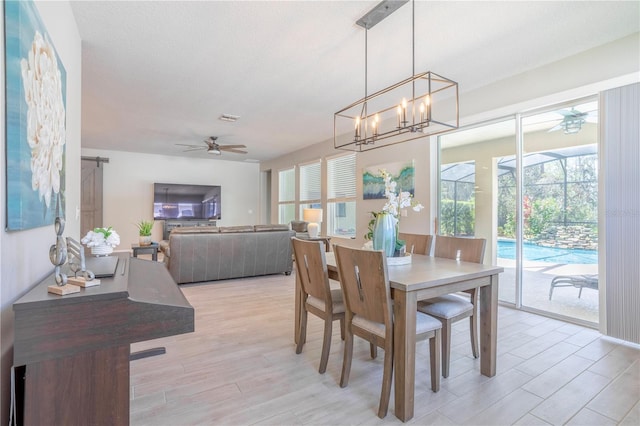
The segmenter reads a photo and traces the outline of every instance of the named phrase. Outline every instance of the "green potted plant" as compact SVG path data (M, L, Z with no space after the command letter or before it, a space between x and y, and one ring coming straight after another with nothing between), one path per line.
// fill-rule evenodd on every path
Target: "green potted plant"
M139 242L140 246L147 246L151 244L151 236L152 230L154 223L153 221L142 220L136 224L139 230Z

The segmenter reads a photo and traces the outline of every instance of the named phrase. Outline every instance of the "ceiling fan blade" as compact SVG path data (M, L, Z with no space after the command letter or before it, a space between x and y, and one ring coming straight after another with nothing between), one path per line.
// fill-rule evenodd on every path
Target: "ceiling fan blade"
M235 153L242 154L246 154L249 152L236 149L224 149L225 152ZM222 148L219 149L223 150Z
M185 144L177 143L174 145L183 146L184 146L192 148L201 148L201 146L199 145Z
M183 152L200 151L204 149L206 149L206 147L194 147L192 148L188 148L190 149L183 150Z
M242 148L246 148L246 145L242 145L241 144L237 145L220 145L220 149L229 149Z

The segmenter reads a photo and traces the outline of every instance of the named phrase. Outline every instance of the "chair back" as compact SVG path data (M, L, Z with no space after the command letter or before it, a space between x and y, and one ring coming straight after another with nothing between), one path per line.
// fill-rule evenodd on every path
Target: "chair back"
M324 246L322 241L306 241L293 237L291 238L298 277L300 281L303 292L326 302L326 306L331 306L332 300L327 269Z
M446 258L468 262L483 263L484 254L486 245L486 239L482 238L467 238L444 236L437 235L435 239L434 257L439 257Z
M406 249L407 253L412 253L425 255L429 255L431 251L433 236L431 235L413 234L405 233L399 233L398 236L399 239L405 241L406 245Z
M392 332L392 313L389 281L386 260L382 251L364 250L335 245L334 249L347 315L358 316L366 320L385 325L385 331Z

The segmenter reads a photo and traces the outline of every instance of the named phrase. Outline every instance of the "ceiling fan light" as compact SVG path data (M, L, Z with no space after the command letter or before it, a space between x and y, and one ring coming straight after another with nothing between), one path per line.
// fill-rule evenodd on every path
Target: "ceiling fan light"
M221 155L221 150L220 152L219 148L211 148L207 150L207 152L208 154Z

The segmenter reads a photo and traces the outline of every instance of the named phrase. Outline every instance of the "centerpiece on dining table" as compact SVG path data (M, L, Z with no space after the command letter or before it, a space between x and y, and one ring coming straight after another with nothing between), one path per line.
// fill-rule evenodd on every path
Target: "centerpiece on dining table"
M387 200L381 211L371 213L373 217L369 223L369 231L365 236L365 240L371 240L373 250L383 250L387 258L389 264L400 264L410 262L410 257L406 252L406 243L398 238L400 213L401 209L411 207L414 211L419 212L425 207L415 200L410 192L406 191L397 192L396 188L397 184L386 170L382 169L380 174L384 181L385 187L385 196Z

